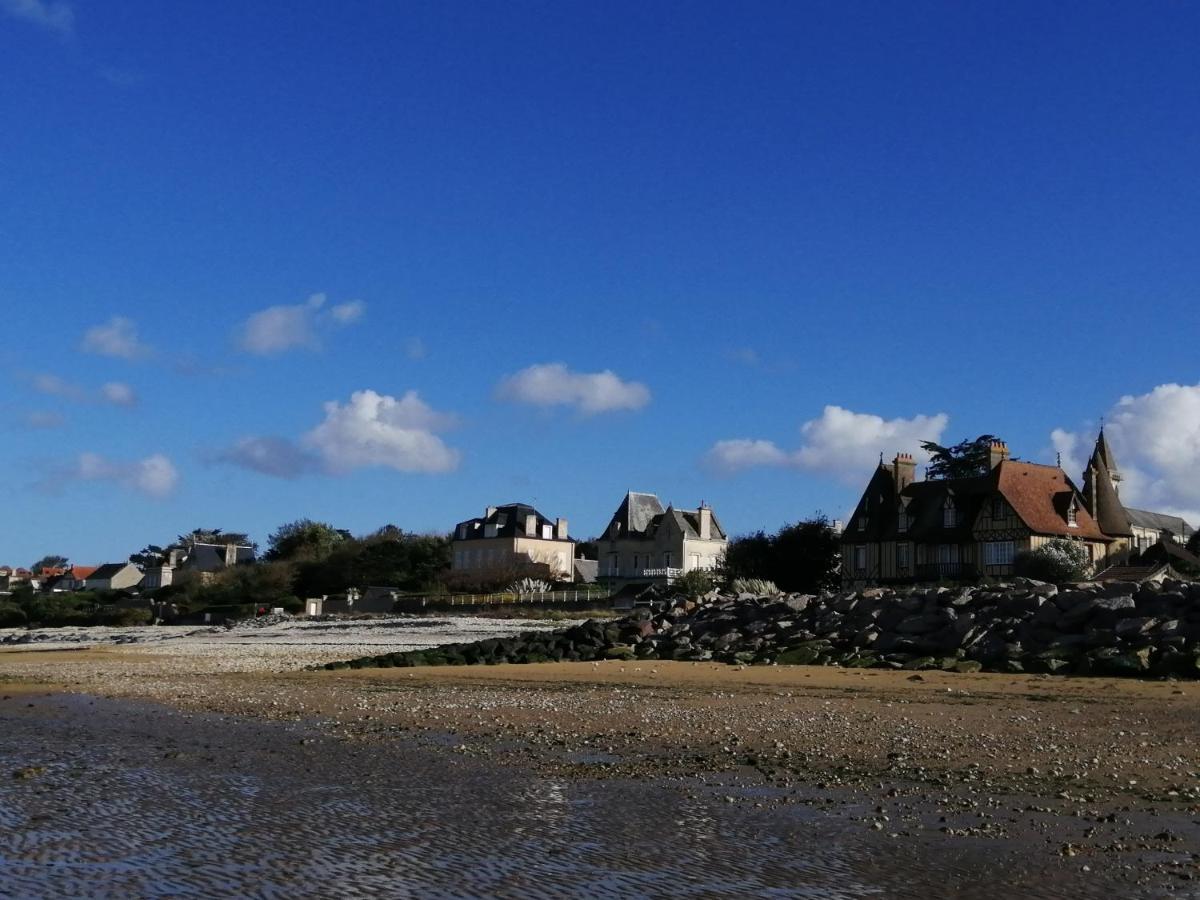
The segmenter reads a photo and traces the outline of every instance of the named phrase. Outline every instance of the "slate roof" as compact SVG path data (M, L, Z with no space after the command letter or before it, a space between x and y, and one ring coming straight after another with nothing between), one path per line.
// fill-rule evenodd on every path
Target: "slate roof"
M1144 528L1161 531L1168 531L1175 535L1180 536L1185 542L1194 533L1194 529L1181 517L1126 507L1125 510L1132 525Z
M496 534L490 537L513 538L526 536L525 521L530 514L536 517L536 538L544 540L556 540L571 541L570 537L563 539L553 537L555 522L544 516L529 504L514 503L497 507L490 515L466 520L455 525L454 540L484 539L487 525L496 525ZM544 524L552 528L552 537L548 539L541 537ZM460 531L466 525L465 537L459 537Z
M973 526L983 505L996 497L1002 497L1026 526L1035 534L1073 536L1100 541L1108 540L1089 513L1076 487L1062 470L1056 467L1006 459L985 474L963 478L932 480L910 483L897 495L892 467L884 465L878 467L842 535L843 543L860 543L899 540L934 543L966 543L974 541ZM945 526L943 511L948 498L956 510L955 525ZM1067 512L1073 498L1076 504L1076 528L1068 525ZM908 512L908 528L902 532L898 522L901 505ZM859 521L865 521L865 528L859 528Z
M699 510L679 510L671 506L664 510L658 497L654 494L630 492L625 497L610 521L604 535L606 539L639 539L652 540L669 516L676 524L682 534L689 539L699 539ZM726 540L726 534L716 517L710 510L711 518L710 540Z
M219 571L226 568L225 557L225 545L218 545L203 543L196 543L192 545L191 552L183 564L183 568L207 572ZM238 545L235 564L251 563L255 561L255 552L253 547Z
M1101 432L1085 477L1084 496L1086 505L1105 534L1113 536L1129 536L1132 532L1129 519L1118 495L1105 458L1111 458L1111 454Z

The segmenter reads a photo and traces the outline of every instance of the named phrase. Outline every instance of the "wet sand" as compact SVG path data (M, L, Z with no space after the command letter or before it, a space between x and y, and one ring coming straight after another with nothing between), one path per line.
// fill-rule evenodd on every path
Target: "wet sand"
M355 852L343 842L347 823L299 832L314 861L304 881L319 896L540 895L683 896L777 895L784 896L1200 896L1200 684L1027 676L908 673L794 667L744 668L682 663L628 663L227 674L192 677L119 649L0 655L0 723L13 738L0 738L5 766L40 765L29 747L51 749L53 729L110 729L114 757L223 784L231 753L253 733L263 744L252 771L292 797L313 796L359 809L365 844ZM344 868L362 865L366 846L392 846L408 829L444 835L407 849L411 879L373 874L347 880ZM241 828L263 835L299 827L283 803L260 805ZM115 700L29 699L35 682ZM34 778L0 787L0 814L38 781ZM168 735L179 745L209 744L205 754L163 757ZM24 875L35 888L54 854L38 850L42 862ZM208 799L215 809L239 796L228 783ZM22 857L0 839L0 873ZM439 861L453 844L454 875ZM333 815L317 803L305 821ZM244 885L267 875L251 865ZM546 870L541 851L563 864ZM513 845L512 833L534 842Z

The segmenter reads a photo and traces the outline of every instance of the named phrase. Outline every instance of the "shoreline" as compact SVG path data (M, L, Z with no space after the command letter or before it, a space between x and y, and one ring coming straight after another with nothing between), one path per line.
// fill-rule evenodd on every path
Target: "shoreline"
M1019 845L1031 864L1073 877L1186 895L1200 883L1200 758L1195 723L1200 720L1200 689L1191 682L800 667L740 667L708 663L618 662L316 671L218 671L199 675L177 660L132 645L68 652L0 651L0 695L50 697L65 693L161 704L164 709L284 726L311 726L342 744L388 754L405 747L573 785L709 783L740 808L825 810L845 826L896 843L932 841L935 847Z

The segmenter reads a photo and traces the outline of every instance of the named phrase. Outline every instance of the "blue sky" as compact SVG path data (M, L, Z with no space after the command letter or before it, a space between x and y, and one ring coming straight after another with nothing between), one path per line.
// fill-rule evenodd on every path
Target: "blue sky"
M1195 515L1200 508L1200 376L1196 295L1200 279L1200 8L1190 4L866 3L645 4L392 2L255 4L0 0L0 298L8 335L0 354L1 463L8 475L0 563L28 564L47 551L100 563L200 525L248 531L261 541L279 523L310 516L362 533L386 523L440 531L496 502L530 501L582 538L600 531L626 489L652 491L682 507L708 501L732 533L851 509L879 454L996 432L1023 458L1064 464L1073 478L1104 415L1134 504Z

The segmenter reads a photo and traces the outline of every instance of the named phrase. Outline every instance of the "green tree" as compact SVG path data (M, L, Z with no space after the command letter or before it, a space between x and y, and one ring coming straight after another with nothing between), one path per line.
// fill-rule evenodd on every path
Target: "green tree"
M332 551L346 540L345 533L327 523L315 521L305 518L281 525L268 537L268 548L263 558L269 560L319 560L328 557Z
M840 559L840 542L827 517L819 513L808 520L783 526L772 535L761 531L732 539L727 548L722 572L727 582L737 579L760 579L773 582L781 591L815 593L837 588Z
M186 534L179 535L175 546L185 547L189 548L196 543L215 544L232 544L257 548L257 544L251 541L247 533L225 532L219 528L211 529L197 528Z
M65 568L69 561L68 557L60 555L45 555L30 566L30 570L35 573L40 572L42 568Z
M948 479L969 477L984 474L990 470L989 457L992 444L1000 439L990 434L983 434L973 440L964 440L950 447L943 446L931 441L921 441L921 446L930 456L930 462L925 471L928 479Z
M166 557L166 551L162 547L155 545L148 545L140 551L129 556L129 561L142 567L155 566L162 564Z
M672 586L674 590L689 598L694 599L712 590L715 585L715 580L712 574L702 569L693 569L674 579Z

